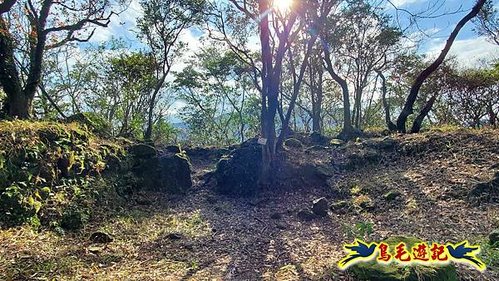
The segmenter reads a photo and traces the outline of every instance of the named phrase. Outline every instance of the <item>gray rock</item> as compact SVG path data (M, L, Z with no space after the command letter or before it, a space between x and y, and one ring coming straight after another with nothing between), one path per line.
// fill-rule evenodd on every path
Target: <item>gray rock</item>
M396 199L402 195L402 193L398 191L390 191L386 193L382 196L388 201L392 201Z
M184 154L179 153L175 154L169 154L163 155L159 158L159 162L161 173L161 190L176 194L180 193L184 193L192 187L191 166L188 157Z
M329 204L326 198L322 197L313 201L313 205L312 210L313 213L319 216L327 216L329 205Z
M130 147L130 153L134 155L135 157L144 158L149 158L153 157L157 155L157 150L153 147L149 145L145 144L137 144Z
M261 173L262 155L262 147L257 143L257 139L251 139L242 144L240 148L233 150L228 156L221 158L217 165L215 176L217 182L216 191L224 195L248 197L256 194L259 189L259 185L258 184Z
M90 239L93 243L109 243L114 241L113 237L107 233L98 231L91 234Z

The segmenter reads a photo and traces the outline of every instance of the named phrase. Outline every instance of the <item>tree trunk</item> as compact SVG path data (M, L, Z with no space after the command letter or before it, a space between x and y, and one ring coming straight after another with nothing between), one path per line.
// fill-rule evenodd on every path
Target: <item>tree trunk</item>
M322 134L322 128L321 124L322 118L322 113L323 91L323 75L322 66L319 64L320 68L317 74L318 80L315 86L311 88L313 92L312 94L314 98L313 97L312 114L313 126L312 131ZM313 79L313 77L310 78Z
M153 124L153 117L154 109L156 102L157 96L163 85L165 81L169 71L169 67L168 69L162 76L155 86L149 105L148 116L148 121L146 130L144 134L144 140L147 141L151 141L152 136Z
M3 110L6 115L23 119L27 118L29 114L28 113L27 103L24 99L18 71L15 64L14 51L14 42L9 32L0 32L0 84L2 85L3 89L7 96ZM7 27L5 22L2 16L0 16L0 29L6 31Z
M438 93L435 93L427 102L419 114L414 121L411 129L411 133L419 133L421 129L423 121L431 110L435 102L438 95Z
M408 96L405 104L397 120L397 130L402 133L406 133L406 123L408 118L413 112L413 107L419 93L419 91L425 81L443 62L458 34L465 24L477 15L480 11L486 1L487 0L479 0L472 9L465 17L461 19L452 32L447 41L444 48L441 52L437 59L428 67L419 74L411 88L410 92Z
M391 117L390 110L390 106L386 98L387 93L386 78L380 70L376 70L377 74L381 78L382 82L382 89L381 87L382 95L382 101L384 109L385 115L385 121L389 130L389 131L393 132L397 130L397 126L392 122Z
M262 79L262 91L261 128L261 137L267 140L262 147L262 169L259 181L266 184L269 180L271 172L271 163L274 157L275 153L274 145L275 141L275 125L274 116L270 115L272 105L276 105L275 109L277 109L277 103L273 96L271 98L271 90L273 81L272 76L273 71L272 62L272 50L270 46L270 39L269 20L266 14L270 7L269 0L261 0L258 2L259 6L259 13L263 15L259 23L261 48L262 48L262 63L263 65L261 73Z
M348 88L347 81L339 76L334 70L330 57L330 53L326 45L324 48L324 55L325 67L328 72L334 81L338 83L342 89L343 101L343 112L344 110L343 119L343 124L342 135L350 135L354 131L352 126L351 117L350 105L349 94Z

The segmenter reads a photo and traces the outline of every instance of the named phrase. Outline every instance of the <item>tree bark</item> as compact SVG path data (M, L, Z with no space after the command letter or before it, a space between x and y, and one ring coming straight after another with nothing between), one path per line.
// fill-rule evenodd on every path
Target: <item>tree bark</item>
M438 94L439 93L435 93L427 102L419 114L414 121L411 129L411 133L419 133L421 129L423 121L431 110L437 98Z
M433 72L437 70L444 60L451 48L457 36L466 23L476 16L477 16L484 4L485 4L486 0L479 0L472 9L465 17L460 20L452 32L447 41L444 48L439 55L436 60L419 74L411 88L410 92L408 96L405 104L397 120L397 130L402 133L406 133L406 123L408 118L413 112L413 107L419 93L419 91L425 81Z
M387 93L386 78L382 72L383 71L377 70L376 71L382 82L382 89L381 87L382 95L382 101L384 109L385 115L385 121L389 130L389 131L393 132L397 130L397 126L392 122L391 117L390 110L390 106L386 98Z
M335 71L330 57L330 53L327 46L324 46L324 55L325 67L328 72L334 81L339 84L342 90L343 100L343 112L344 110L343 119L343 126L342 133L348 135L353 132L352 121L350 107L349 93L347 81L339 76Z

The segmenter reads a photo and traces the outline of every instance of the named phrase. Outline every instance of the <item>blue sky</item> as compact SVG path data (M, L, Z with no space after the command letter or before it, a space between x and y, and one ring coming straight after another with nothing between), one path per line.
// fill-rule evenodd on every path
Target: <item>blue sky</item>
M439 0L435 1L421 0L393 0L392 2L400 8L409 10L414 13L425 11L437 4L439 8L433 14L434 16L448 14L434 18L418 18L418 27L427 35L423 35L417 29L413 28L411 32L413 36L421 36L423 42L419 48L419 52L428 54L434 56L442 49L449 35L461 18L465 16L471 9L476 1L472 0L458 1L460 0ZM462 66L479 65L481 59L499 58L499 46L491 43L484 37L478 36L473 30L474 24L469 22L460 32L451 50L451 54L457 56ZM396 14L394 7L389 7L388 11L392 14ZM494 6L499 8L499 0L493 0ZM403 12L399 12L399 16L407 18L407 14ZM424 15L429 16L433 13L423 13Z

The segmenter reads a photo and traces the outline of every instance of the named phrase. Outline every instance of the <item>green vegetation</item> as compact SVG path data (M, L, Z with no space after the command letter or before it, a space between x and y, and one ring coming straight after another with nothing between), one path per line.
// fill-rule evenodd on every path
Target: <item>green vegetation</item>
M108 167L108 163L119 161L124 155L124 151L121 146L98 138L89 131L86 126L82 126L76 123L63 124L50 122L6 121L0 121L0 222L5 225L11 225L27 222L36 227L42 223L46 225L76 227L81 227L87 216L79 213L91 208L95 198L105 191L106 187L100 175Z

